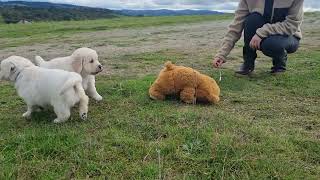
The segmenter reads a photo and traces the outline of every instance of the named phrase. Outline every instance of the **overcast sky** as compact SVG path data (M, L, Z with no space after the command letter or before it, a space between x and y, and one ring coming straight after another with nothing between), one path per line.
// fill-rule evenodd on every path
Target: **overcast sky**
M80 5L87 6L96 7L100 7L112 9L163 9L161 8L170 9L206 9L210 10L231 11L235 9L239 1L240 0L41 0L44 1L56 3L64 3ZM320 10L320 0L305 0L305 10ZM40 0L28 0L31 1L42 1Z

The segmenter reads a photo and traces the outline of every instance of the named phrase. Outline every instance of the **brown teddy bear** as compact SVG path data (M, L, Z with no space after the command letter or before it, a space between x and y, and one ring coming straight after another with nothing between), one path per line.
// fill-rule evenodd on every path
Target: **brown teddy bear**
M191 68L181 66L177 66L173 64L169 61L170 62L165 63L165 67L160 73L158 77L149 90L150 97L155 100L165 100L166 95L180 95L180 98L183 102L188 103L204 102L217 104L219 101L220 89L215 80L208 76L202 74L195 70Z

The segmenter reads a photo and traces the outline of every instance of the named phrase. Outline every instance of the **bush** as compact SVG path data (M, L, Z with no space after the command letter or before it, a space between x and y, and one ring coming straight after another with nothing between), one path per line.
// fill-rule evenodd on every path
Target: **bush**
M58 8L54 7L46 8L38 8L18 6L4 6L0 8L0 14L2 15L4 23L16 23L21 20L34 21L52 21L75 20L88 20L106 18L112 18L117 16L112 11L107 9L87 8L83 7L69 8Z

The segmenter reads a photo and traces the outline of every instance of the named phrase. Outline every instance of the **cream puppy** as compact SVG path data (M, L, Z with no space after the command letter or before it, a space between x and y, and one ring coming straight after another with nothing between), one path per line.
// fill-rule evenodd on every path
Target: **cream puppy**
M72 72L75 72L81 75L83 79L82 83L83 87L89 96L93 98L97 101L101 101L103 99L101 95L99 95L96 89L95 84L95 75L99 73L103 70L103 66L101 64L98 60L98 56L96 51L92 49L88 48L78 48L71 56L56 58L49 61L44 61L40 56L36 56L35 60L35 64L38 66L50 69L60 69Z
M60 70L52 70L39 67L36 66L27 59L17 56L11 56L0 63L0 79L10 81L15 83L15 87L20 97L22 97L26 103L28 108L27 112L23 114L23 117L30 118L33 111L38 107L54 106L53 107L57 117L54 121L56 123L62 123L69 119L70 115L70 108L74 106L76 103L80 103L80 116L83 120L87 118L88 108L88 99L82 86L82 77L77 73Z

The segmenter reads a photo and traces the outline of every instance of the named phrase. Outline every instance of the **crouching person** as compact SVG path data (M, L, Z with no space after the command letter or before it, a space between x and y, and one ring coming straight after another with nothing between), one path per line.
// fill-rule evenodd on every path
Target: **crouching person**
M230 52L234 47L236 42L240 39L243 31L244 31L243 64L237 74L244 75L248 75L255 70L255 61L257 57L257 50L262 51L264 55L272 58L273 65L270 72L274 74L286 71L287 54L296 52L299 46L299 42L302 37L300 26L301 26L304 14L303 9L303 4L304 0L290 0L286 1L282 0L240 0L239 6L235 13L235 17L224 39L222 46L216 55L213 61L213 64L216 68L220 68L226 61L226 59Z

